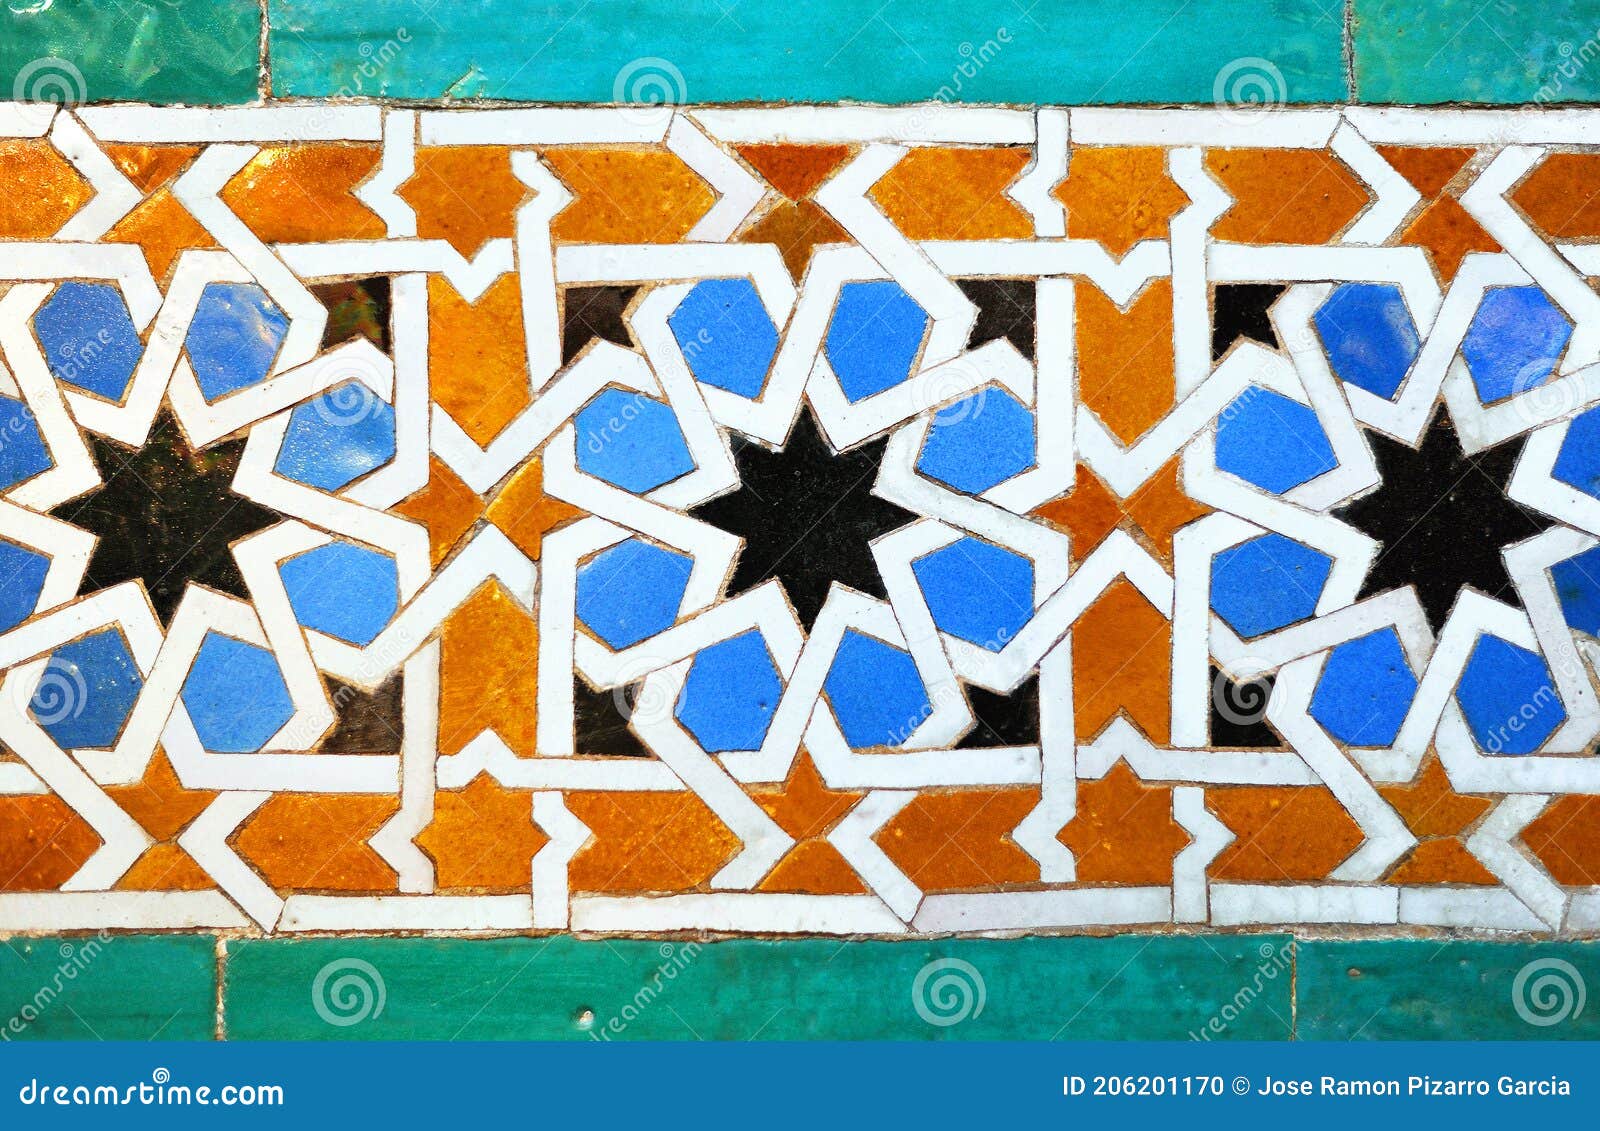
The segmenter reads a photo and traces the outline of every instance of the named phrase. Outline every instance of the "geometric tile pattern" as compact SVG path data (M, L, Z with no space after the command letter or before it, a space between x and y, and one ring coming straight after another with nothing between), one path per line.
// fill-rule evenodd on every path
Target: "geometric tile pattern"
M0 134L16 169L74 191L7 194L0 320L0 928L21 932L85 928L903 935L1174 925L1341 925L1586 933L1600 928L1596 666L1600 661L1600 232L1558 205L1600 192L1591 118L1538 112L1374 109L623 108L420 110L349 104L209 110L2 104Z

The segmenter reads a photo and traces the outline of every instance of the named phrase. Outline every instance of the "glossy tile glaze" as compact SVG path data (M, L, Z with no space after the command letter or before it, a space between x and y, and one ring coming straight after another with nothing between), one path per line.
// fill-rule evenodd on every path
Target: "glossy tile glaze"
M1594 297L1600 171L1591 112L911 107L442 109L326 104L196 112L136 107L0 106L3 244L11 285L0 298L0 664L0 929L145 929L893 936L1243 926L1588 934L1600 925L1594 660L1600 628L1600 310Z

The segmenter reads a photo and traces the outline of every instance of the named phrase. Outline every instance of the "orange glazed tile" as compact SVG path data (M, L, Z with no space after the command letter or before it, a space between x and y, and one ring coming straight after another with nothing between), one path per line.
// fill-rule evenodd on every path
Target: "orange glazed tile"
M799 202L810 197L853 153L852 147L844 145L745 144L735 146L736 152L775 189L791 201Z
M370 846L369 840L398 809L398 799L390 795L277 793L249 817L232 839L233 847L280 893L299 891L392 891L396 883L395 873Z
M1534 226L1553 239L1580 239L1600 236L1600 155L1589 153L1556 153L1550 155L1538 166L1509 194L1512 201L1523 211Z
M516 211L533 191L512 172L509 148L500 146L417 147L413 175L395 191L416 212L418 237L444 239L466 258L474 258L487 240L514 236Z
M1550 873L1557 883L1576 886L1600 885L1600 796L1572 795L1555 799L1524 831L1521 838L1529 850Z
M543 535L583 515L583 511L567 502L544 493L542 463L535 459L525 464L500 490L485 512L487 519L502 531L520 549L531 558L537 559L541 556Z
M536 684L538 635L534 618L498 585L489 580L445 620L441 633L439 750L442 755L455 754L486 729L492 730L520 757L535 753Z
M104 152L141 193L147 196L175 179L200 151L200 147L191 145L149 145L124 143L102 145Z
M383 238L387 231L385 223L352 193L370 176L381 159L381 146L346 144L297 144L266 147L229 181L220 197L264 242L303 242Z
M552 221L552 236L559 241L602 243L671 243L682 239L716 202L710 187L675 154L663 149L629 148L546 149L541 155L576 197Z
M1099 241L1112 255L1120 257L1141 240L1167 238L1170 220L1191 201L1167 173L1164 149L1144 147L1081 147L1072 151L1067 177L1052 193L1067 209L1067 231L1070 237Z
M1180 527L1210 512L1210 508L1193 500L1182 490L1178 460L1169 461L1126 500L1120 500L1087 465L1078 465L1073 488L1067 495L1040 506L1032 512L1069 533L1072 559L1080 562L1114 529L1120 528L1132 534L1161 561L1170 565L1173 535Z
M149 847L115 885L115 891L201 891L216 889L217 883L181 847L173 843L158 843Z
M1358 825L1327 788L1312 786L1293 787L1215 787L1206 789L1206 806L1237 838L1218 855L1208 872L1214 880L1250 882L1308 881L1324 879L1359 847L1364 838Z
M464 790L436 792L433 821L414 840L434 860L437 887L441 890L515 891L530 888L532 856L550 840L532 821L532 791L505 789L487 774L480 774Z
M474 525L483 512L483 501L450 468L436 457L429 455L429 480L423 488L392 508L395 512L421 523L428 529L432 562L436 567Z
M215 791L189 790L181 785L164 752L158 748L139 783L108 787L105 792L120 807L158 841L167 841L175 838L218 796Z
M801 892L815 894L856 894L865 890L853 868L825 838L829 830L864 797L865 793L834 791L825 787L808 754L798 757L784 786L752 789L753 798L796 843L761 883L760 890Z
M1171 646L1170 624L1129 581L1119 580L1094 602L1073 627L1071 643L1076 731L1079 741L1092 739L1113 719L1124 713L1157 746L1170 740Z
M1149 284L1125 311L1095 287L1077 287L1076 332L1080 399L1125 444L1132 444L1173 407L1175 391L1171 281L1159 279Z
M914 148L873 185L869 194L906 238L914 240L1023 239L1033 236L1033 220L1004 192L1030 161L1030 151L1020 148L928 148Z
M1013 830L1039 802L1039 790L1030 788L927 791L921 792L874 836L876 844L918 887L928 892L967 890L1038 882L1039 865L1010 839Z
M63 801L54 795L24 795L20 796L0 796L0 892L45 891L55 889L76 873L102 843L94 830Z
M1057 838L1073 852L1077 862L1076 877L1080 883L1167 884L1172 881L1173 857L1190 842L1190 837L1172 817L1172 787L1143 784L1126 764L1119 761L1102 780L1079 780L1076 813Z
M1378 153L1427 200L1436 198L1478 152L1470 147L1377 146Z
M568 808L593 832L592 840L570 861L569 886L573 892L682 892L702 888L739 848L740 842L700 799L687 792L608 793L579 791L566 793Z
M814 202L808 200L797 203L781 202L771 211L745 229L737 239L743 243L771 243L777 247L790 274L797 282L802 279L816 248L823 245L851 242L848 233Z
M160 188L116 223L102 239L106 242L138 245L157 280L166 280L181 251L191 249L213 249L218 246L210 234L177 198L166 188Z
M1463 839L1493 803L1488 799L1455 794L1438 759L1430 757L1413 783L1378 787L1379 794L1394 807L1420 842L1387 876L1387 882L1397 884L1435 884L1439 883L1494 884L1499 882L1464 846Z
M463 299L442 275L429 276L429 367L432 399L444 409L478 445L485 446L531 402L523 328L520 285L516 274L507 274L491 285L475 303Z
M1419 245L1427 251L1441 282L1448 283L1453 280L1463 259L1471 252L1496 252L1502 250L1500 244L1490 236L1453 196L1444 195L1430 205L1410 224L1401 237L1404 243Z
M95 195L89 184L46 140L0 138L0 205L0 239L40 240L50 237Z
M1233 205L1213 224L1212 235L1217 240L1272 244L1322 244L1330 241L1364 209L1370 197L1360 181L1332 154L1310 150L1273 150L1241 149L1207 151L1207 167L1234 199Z

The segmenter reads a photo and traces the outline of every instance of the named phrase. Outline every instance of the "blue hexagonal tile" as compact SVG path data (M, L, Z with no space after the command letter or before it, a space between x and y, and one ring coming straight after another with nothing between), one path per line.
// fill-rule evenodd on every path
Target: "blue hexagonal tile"
M978 495L1036 465L1037 449L1035 419L1032 413L1007 391L997 387L987 387L942 409L934 418L922 446L916 466L918 471L955 489Z
M778 346L778 332L749 278L703 280L695 285L668 318L668 324L696 380L753 399L759 397Z
M825 338L825 352L847 400L854 403L906 381L921 350L929 323L927 312L894 281L848 282L842 288Z
M1332 567L1331 557L1277 533L1268 533L1220 552L1213 557L1211 573L1211 602L1213 610L1241 637L1248 638L1279 629L1312 616Z
M352 379L294 408L274 468L279 475L327 491L338 491L363 476L392 461L397 450L394 409L363 384Z
M648 396L612 388L605 390L576 416L577 460L580 470L621 488L643 494L693 471L695 463L675 414L669 406Z
M702 649L693 660L675 706L675 715L706 751L713 753L760 749L782 693L781 678L759 630L751 630Z
M142 676L120 631L110 627L61 646L52 653L30 702L29 712L56 744L67 750L84 748L101 749L114 746L143 686Z
M1034 567L1031 561L1022 555L967 536L915 560L911 565L938 629L995 653L1001 651L1033 614Z
M628 647L671 626L676 619L694 562L686 555L634 538L602 551L579 567L576 578L576 609L578 618L600 639L615 650Z
M1483 404L1491 404L1545 383L1553 372L1574 329L1567 317L1538 286L1494 287L1485 292L1460 349Z
M36 312L32 323L54 377L75 387L115 402L121 402L144 349L120 291L107 283L64 282Z
M289 327L286 316L258 284L212 283L204 288L184 343L202 395L210 402L266 379Z
M1314 314L1314 323L1334 373L1347 382L1386 399L1393 399L1420 350L1418 333L1399 288L1391 284L1351 283L1336 287Z
M208 630L181 691L182 702L205 750L222 753L248 753L260 750L293 716L293 702L276 658L269 650Z
M1255 386L1245 389L1220 415L1217 423L1215 466L1267 491L1281 494L1334 469L1338 463L1323 427L1311 408L1271 390Z
M278 568L296 619L302 626L362 647L370 643L392 619L398 607L397 563L390 555L344 541L335 541L285 560Z
M1592 497L1600 498L1600 409L1589 409L1572 420L1563 439L1551 472L1552 478L1565 483Z
M1309 712L1334 738L1351 746L1382 747L1393 744L1418 688L1418 681L1406 659L1395 629L1384 628L1338 645L1330 651L1312 697Z
M0 489L9 489L51 468L53 462L33 413L26 403L16 398L0 395Z
M854 749L902 745L934 709L910 653L852 629L845 631L824 682L824 692L848 744Z
M0 631L7 631L35 613L51 560L45 555L6 540L0 540Z
M1535 652L1491 635L1481 635L1475 644L1454 694L1478 747L1491 754L1522 755L1535 752L1567 717L1546 661Z

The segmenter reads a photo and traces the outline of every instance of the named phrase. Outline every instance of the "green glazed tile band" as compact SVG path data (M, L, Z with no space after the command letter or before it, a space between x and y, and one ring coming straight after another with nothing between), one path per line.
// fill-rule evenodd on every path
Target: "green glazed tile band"
M24 1040L123 1041L175 1040L204 1041L215 1036L217 992L216 939L200 935L102 935L12 939L0 944L0 1042Z

